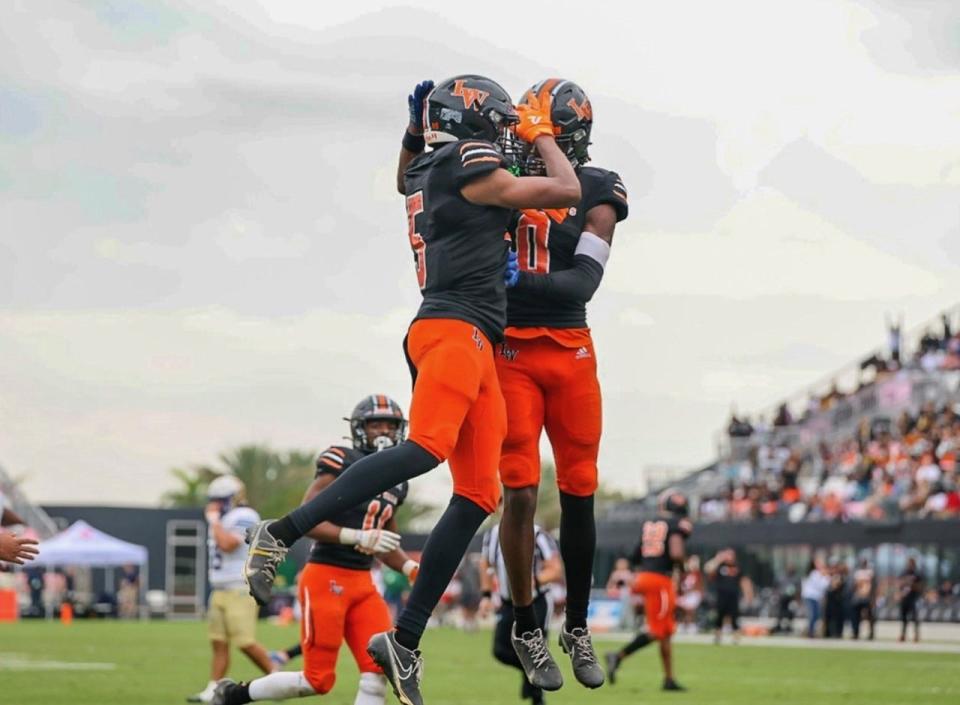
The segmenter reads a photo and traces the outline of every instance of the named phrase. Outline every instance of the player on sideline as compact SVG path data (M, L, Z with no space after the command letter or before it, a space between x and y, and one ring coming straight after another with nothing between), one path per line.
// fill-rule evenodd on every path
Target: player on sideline
M245 684L222 680L216 689L212 705L239 705L262 700L280 700L330 692L335 684L337 658L342 642L346 641L360 670L360 681L354 705L384 705L387 689L381 670L366 652L367 643L372 636L391 627L389 609L372 582L370 571L374 554L385 564L415 580L418 564L399 548L400 535L396 533L395 512L407 496L407 482L398 485L350 508L313 528L307 535L315 540L308 563L300 577L299 597L303 612L300 646L305 661L302 672L276 672ZM357 404L349 419L352 447L332 446L319 454L315 478L305 494L304 502L321 493L355 461L404 441L407 423L399 404L384 395L370 395Z
M246 504L245 487L242 481L234 475L221 475L211 482L207 490L208 504L204 513L208 523L209 579L212 589L209 600L208 619L208 631L212 649L211 671L210 680L203 691L187 698L188 702L211 703L217 682L225 676L229 668L231 644L236 646L264 673L271 673L277 667L271 661L267 651L256 641L257 605L246 593L243 575L243 566L246 553L243 539L245 530L256 525L260 520L258 513Z
M628 216L627 194L617 173L587 165L593 109L584 91L572 81L550 78L531 87L521 99L521 105L549 102L556 141L575 170L581 187L581 200L572 208L521 211L510 227L519 271L508 279L508 325L497 359L497 370L507 407L508 429L499 466L506 494L500 536L509 575L516 622L512 637L517 650L547 654L526 670L531 684L552 691L562 686L562 675L546 649L544 634L536 626L531 585L534 520L540 476L539 439L545 427L554 453L561 505L560 546L567 582L566 620L559 637L561 648L570 655L575 678L590 689L602 686L605 677L596 657L586 622L596 541L593 497L598 485L597 463L601 431L601 397L594 346L586 320L586 305L600 284L610 252L616 224ZM523 172L541 174L544 164L536 149L528 150Z
M493 343L500 341L506 320L505 272L508 251L504 238L513 208L565 208L580 201L580 187L573 169L554 141L549 104L514 107L507 92L491 79L467 74L442 81L418 102L411 96L412 118L400 156L408 218L408 231L423 301L405 339L405 351L414 380L409 439L392 448L357 461L325 491L279 520L263 522L251 532L246 574L251 593L261 602L267 601L277 569L289 546L313 527L370 496L431 470L448 458L453 479L453 497L426 544L422 556L422 570L394 631L375 636L367 647L404 705L420 705L422 661L418 646L428 620L480 524L497 506L500 494L498 459L506 427L506 412L495 369ZM535 143L546 164L547 177L518 178L509 172L504 155L513 125L519 138ZM409 160L409 153L421 151L426 140L434 149Z
M645 521L642 526L641 541L637 551L640 561L640 569L635 581L634 592L643 595L647 629L637 634L635 638L618 652L607 653L605 657L610 685L615 684L617 670L627 656L655 641L659 641L664 677L662 689L666 691L685 691L673 678L671 638L676 629L676 589L673 577L674 567L683 565L686 553L685 544L692 532L692 525L688 518L688 501L680 491L670 488L660 494L658 518Z

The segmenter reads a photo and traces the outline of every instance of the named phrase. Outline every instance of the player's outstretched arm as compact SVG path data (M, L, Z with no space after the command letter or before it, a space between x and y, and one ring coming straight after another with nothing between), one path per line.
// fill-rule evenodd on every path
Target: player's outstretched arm
M589 209L585 222L585 229L578 242L571 268L547 274L537 274L529 272L519 272L514 284L517 289L533 293L540 297L561 302L589 302L599 287L609 255L617 220L616 210L610 204L601 204Z
M503 169L498 169L473 180L461 189L461 194L471 203L514 209L538 209L571 207L579 203L581 196L580 184L572 167L551 136L543 135L536 139L537 149L547 166L547 177L517 177Z
M392 550L399 544L400 536L394 532L377 529L353 529L339 526L329 521L324 521L314 527L304 535L314 540L324 543L349 545L353 546L359 551L367 553L378 553ZM302 504L307 502L320 493L335 480L335 475L324 473L315 478L305 493Z
M406 194L404 175L407 167L414 158L424 151L425 145L423 134L423 114L424 100L433 88L434 84L433 80L425 80L418 84L408 98L409 122L403 137L398 163L396 178L397 189L400 194Z

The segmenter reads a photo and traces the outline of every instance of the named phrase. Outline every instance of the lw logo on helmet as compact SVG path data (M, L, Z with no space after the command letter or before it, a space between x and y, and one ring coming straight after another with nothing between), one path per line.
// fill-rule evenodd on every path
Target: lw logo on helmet
M453 87L452 95L462 97L465 109L477 108L482 105L489 96L489 92L466 86L464 80L456 80Z
M576 99L571 97L567 104L572 109L573 109L579 120L592 120L592 107L590 101L585 98L583 104L577 104Z

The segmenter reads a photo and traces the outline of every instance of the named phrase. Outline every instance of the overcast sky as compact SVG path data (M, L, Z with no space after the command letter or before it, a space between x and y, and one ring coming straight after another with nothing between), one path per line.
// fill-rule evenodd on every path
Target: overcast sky
M619 225L607 275L589 310L606 398L601 473L611 484L638 491L645 465L695 466L711 459L714 436L734 402L744 411L765 407L884 342L884 313L904 312L909 326L960 300L960 9L955 1L712 2L549 3L485 2L479 7L446 2L175 1L5 1L0 14L0 462L37 502L154 504L171 484L169 468L213 461L221 450L258 440L283 448L320 448L344 434L343 415L367 392L388 392L407 407L410 386L399 342L420 299L392 172L406 117L405 96L416 81L467 72L489 74L515 95L547 75L576 79L593 98L595 164L620 172L631 194L631 218ZM415 484L423 497L442 499L450 480L442 470Z

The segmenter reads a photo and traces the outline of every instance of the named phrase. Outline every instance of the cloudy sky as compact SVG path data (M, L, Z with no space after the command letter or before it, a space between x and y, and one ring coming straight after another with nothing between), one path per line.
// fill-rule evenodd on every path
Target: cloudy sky
M647 466L694 466L707 460L732 402L745 411L766 407L883 343L885 312L900 312L914 325L960 300L960 9L956 2L873 0L616 3L551 2L548 16L540 3L486 2L483 15L454 3L147 0L38 2L9 0L0 6L0 463L42 502L154 504L171 483L168 468L213 461L219 452L250 440L310 449L338 440L345 428L340 419L364 393L383 391L407 404L409 384L399 342L419 299L393 172L410 87L421 79L474 71L497 78L515 95L542 77L557 75L577 80L593 97L595 164L619 171L631 192L631 218L618 227L608 275L590 310L605 389L606 429L600 467L610 483L637 491ZM441 471L418 483L423 497L441 498L450 482Z

